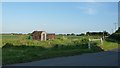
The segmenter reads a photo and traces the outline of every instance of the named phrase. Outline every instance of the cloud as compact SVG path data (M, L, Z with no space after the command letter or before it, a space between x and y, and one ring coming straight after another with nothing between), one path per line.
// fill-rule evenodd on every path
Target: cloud
M96 14L98 12L94 9L92 8L88 8L85 10L85 14L86 13L90 15Z
M95 8L85 7L80 7L80 9L79 7L80 11L86 14L93 15L97 14L97 10Z

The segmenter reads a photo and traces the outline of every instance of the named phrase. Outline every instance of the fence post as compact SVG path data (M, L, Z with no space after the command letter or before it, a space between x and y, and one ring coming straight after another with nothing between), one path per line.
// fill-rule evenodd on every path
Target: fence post
M89 38L88 45L88 49L90 49L90 40Z
M103 50L103 39L101 37L101 47Z

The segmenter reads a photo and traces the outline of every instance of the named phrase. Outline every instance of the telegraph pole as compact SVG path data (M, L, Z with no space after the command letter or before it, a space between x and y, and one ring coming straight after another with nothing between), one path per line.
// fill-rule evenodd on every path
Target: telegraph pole
M115 27L115 32L117 28L117 23L114 23Z
M114 32L113 28L111 34Z

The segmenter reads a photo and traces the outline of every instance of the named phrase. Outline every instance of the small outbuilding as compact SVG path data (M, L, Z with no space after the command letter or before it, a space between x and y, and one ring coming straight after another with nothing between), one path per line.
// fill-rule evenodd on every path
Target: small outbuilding
M48 34L47 35L47 40L55 39L55 33L50 33Z
M32 36L33 41L34 40L38 40L43 41L48 40L55 39L55 33L48 33L44 31L35 31L31 34Z
M32 34L32 39L35 40L42 40L40 41L46 40L47 34L45 31L34 31Z

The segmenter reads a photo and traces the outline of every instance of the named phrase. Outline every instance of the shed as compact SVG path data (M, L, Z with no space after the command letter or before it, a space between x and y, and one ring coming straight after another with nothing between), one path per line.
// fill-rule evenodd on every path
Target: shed
M47 33L44 31L34 31L32 34L32 39L35 40L41 40L42 41L47 39L46 36L47 38Z
M48 34L47 35L47 40L55 39L55 33L50 33Z

